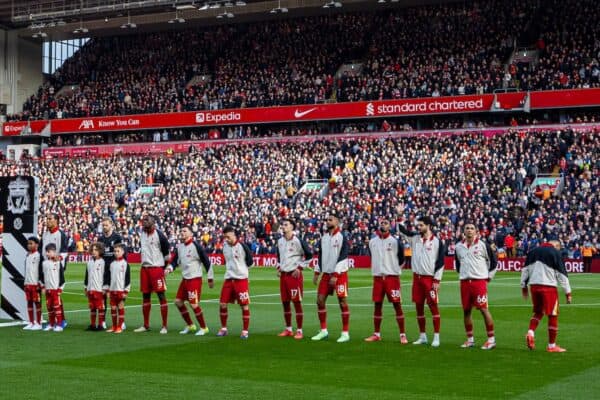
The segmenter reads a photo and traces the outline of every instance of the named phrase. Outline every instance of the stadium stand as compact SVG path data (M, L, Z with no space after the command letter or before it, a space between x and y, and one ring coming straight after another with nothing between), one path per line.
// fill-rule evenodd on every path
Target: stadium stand
M494 0L439 5L365 13L345 13L268 22L228 25L199 29L91 39L86 46L59 69L49 82L27 100L22 113L10 116L10 120L48 119L74 117L185 111L298 104L487 93L512 87L528 90L598 87L600 78L598 27L598 9L593 1L511 1ZM514 52L521 42L531 47L535 45L537 56L527 60L516 59ZM75 89L59 95L64 85L71 85ZM359 66L356 70L342 68L349 63Z
M449 224L437 226L442 237L450 242L457 238L466 219L477 220L481 233L503 248L508 234L515 238L515 253L521 255L544 239L556 238L562 241L571 255L587 241L598 247L600 219L598 196L600 179L599 135L596 129L574 130L567 128L526 134L519 130L496 136L472 133L455 136L401 137L336 141L315 140L301 143L252 144L209 148L194 153L169 156L122 156L107 158L93 158L8 161L0 163L0 175L31 174L40 177L42 212L57 212L63 216L65 229L90 241L95 237L101 216L112 215L133 250L139 249L139 220L144 210L156 214L173 243L180 227L189 223L211 251L220 251L222 226L232 223L247 232L246 238L256 253L272 253L280 217L291 216L298 219L303 233L313 246L319 238L323 215L330 210L340 210L345 217L345 229L351 241L352 254L365 254L367 241L380 216L394 217L394 206L399 202L407 204L409 225L419 215L428 214L435 218L447 217ZM534 178L543 171L557 177L562 172L565 176L563 192L556 197L531 186ZM326 180L327 191L298 191L310 179Z

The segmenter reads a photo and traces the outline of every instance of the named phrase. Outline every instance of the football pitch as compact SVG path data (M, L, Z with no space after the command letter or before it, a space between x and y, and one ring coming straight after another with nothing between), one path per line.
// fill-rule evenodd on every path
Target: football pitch
M71 263L66 274L67 283L63 297L69 326L62 333L22 331L22 327L0 328L0 399L104 398L113 399L283 399L560 399L594 399L600 391L600 346L596 341L600 332L600 275L570 275L574 301L572 305L564 305L564 294L560 292L561 306L558 343L569 351L560 355L544 352L547 341L546 318L536 332L536 351L527 350L524 339L532 307L520 297L519 274L499 273L489 287L490 308L495 320L497 348L488 352L478 349L486 339L481 314L474 312L476 349L461 349L460 345L465 339L456 272L446 271L440 292L442 326L440 348L400 344L392 306L385 303L381 342L367 343L362 340L372 333L371 277L368 270L351 270L349 295L351 342L342 344L335 343L341 328L340 314L335 297L328 300L329 341L313 342L309 338L318 331L315 288L312 284L310 270L305 273L304 341L276 337L284 325L275 270L253 268L250 273L251 313L250 336L248 340L240 340L241 313L237 304L229 307L229 336L222 338L214 336L219 328L218 299L224 268L216 268L215 288L203 287L202 305L210 331L209 336L180 335L184 322L172 304L180 278L179 270L168 277L169 334L159 335L160 317L155 295L151 318L152 332L137 334L132 332L142 321L138 266L132 268L132 291L127 301L126 320L127 330L121 335L83 331L90 321L83 289L84 265ZM406 271L401 279L408 340L418 339L414 307L410 301L411 275ZM427 310L427 327L430 341L432 328L430 314Z

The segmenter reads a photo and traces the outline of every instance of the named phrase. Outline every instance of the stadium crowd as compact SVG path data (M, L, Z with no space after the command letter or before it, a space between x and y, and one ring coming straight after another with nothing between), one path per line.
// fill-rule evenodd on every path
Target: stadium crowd
M511 85L530 90L590 87L599 85L599 70L598 10L593 1L507 1L494 0L358 13L347 13L256 23L228 25L200 29L92 39L56 72L49 83L28 99L21 114L10 116L12 120L42 119L210 109L316 103L332 100L347 101L486 93ZM520 37L532 31L540 36L537 44L541 54L538 64L504 66ZM342 64L355 61L365 65L359 76L349 71L336 78L336 73ZM75 89L58 94L64 85Z
M539 9L539 14L533 22L539 35L536 45L539 55L539 62L532 67L527 64L518 64L510 67L510 72L517 86L524 90L564 89L600 87L600 28L596 22L600 16L600 11L594 3L589 1L573 2L553 1L544 2L544 6Z
M514 130L504 135L488 136L472 133L454 136L391 137L387 139L366 139L335 142L317 140L309 142L226 146L170 156L117 156L110 158L29 160L0 163L0 175L31 174L40 178L40 212L58 212L62 217L61 225L80 241L91 242L98 233L100 219L107 214L113 217L131 249L139 250L139 220L144 212L155 214L171 242L175 243L180 227L191 224L195 233L212 252L222 248L221 228L230 222L238 227L255 253L272 253L278 233L278 220L286 215L297 219L302 233L313 247L319 238L324 216L329 210L338 210L344 217L344 229L351 242L352 254L365 254L368 240L381 215L396 219L395 204L406 204L407 214L399 218L411 225L417 216L427 214L437 219L444 216L447 222L436 227L442 238L451 244L460 237L463 224L468 218L476 221L479 231L509 255L522 255L545 239L559 239L570 256L577 255L586 243L598 249L600 218L598 197L600 178L600 134L593 130L576 131L567 128L536 133ZM529 193L529 184L539 172L557 173L561 170L566 175L565 186L560 196L554 198L548 189L535 188ZM325 181L324 190L300 191L304 183L314 179Z
M396 98L454 96L458 95L490 93L503 86L504 65L514 48L515 37L526 20L533 14L534 3L513 1L508 2L494 1L487 3L472 3L469 8L446 5L435 7L420 7L408 9L404 12L377 15L376 19L378 28L370 38L369 51L364 70L359 75L349 73L341 77L337 97L341 101L374 100Z

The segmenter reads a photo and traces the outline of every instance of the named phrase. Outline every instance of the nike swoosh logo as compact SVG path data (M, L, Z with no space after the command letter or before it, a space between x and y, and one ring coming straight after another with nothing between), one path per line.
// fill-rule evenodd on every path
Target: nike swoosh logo
M305 111L301 112L297 109L296 109L294 114L295 118L301 118L306 115L316 110L318 108L314 107L316 108L312 108Z

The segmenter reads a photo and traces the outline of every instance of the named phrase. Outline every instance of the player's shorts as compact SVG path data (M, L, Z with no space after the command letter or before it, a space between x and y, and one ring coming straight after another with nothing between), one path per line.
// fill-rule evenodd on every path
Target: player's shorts
M460 281L461 295L461 301L463 310L469 310L474 307L478 309L488 309L488 299L487 280L483 279L465 279Z
M373 280L372 301L378 303L383 301L386 296L388 301L392 303L401 303L401 292L400 277L396 275L390 275L386 276L374 276Z
M236 302L241 305L246 305L250 304L249 289L249 283L248 279L226 279L223 284L220 297L220 303L234 303Z
M93 310L93 309L97 309L100 310L104 309L104 297L103 292L99 291L88 291L87 293L89 308Z
M26 298L26 301L31 302L40 302L40 290L39 285L32 285L26 284L28 285L24 285L24 289Z
M110 296L110 302L111 306L117 306L120 302L125 300L127 295L127 292L123 291L110 291L109 298Z
M281 272L280 281L280 288L281 300L284 302L290 302L288 301L298 302L302 301L303 295L303 276L302 271L298 271L299 273L297 278L292 277L292 272Z
M531 285L531 295L534 313L541 314L545 314L549 316L557 316L559 312L558 291L556 287L541 285Z
M166 291L166 283L164 273L164 269L161 267L142 267L140 270L140 291L143 293L149 293L153 292L160 293Z
M62 304L61 297L62 290L60 289L50 289L46 290L46 301L47 307L49 310L54 307L56 306L60 306Z
M348 277L347 272L343 272L338 275L335 286L330 285L330 280L333 274L323 273L318 288L318 294L325 296L336 294L338 298L346 298L348 295Z
M412 295L412 301L418 304L422 304L426 302L428 304L438 304L438 291L433 288L433 276L421 275L417 274L413 274Z
M176 299L183 301L187 301L191 304L198 304L200 300L202 287L202 277L187 279L182 279L180 284L176 295Z

